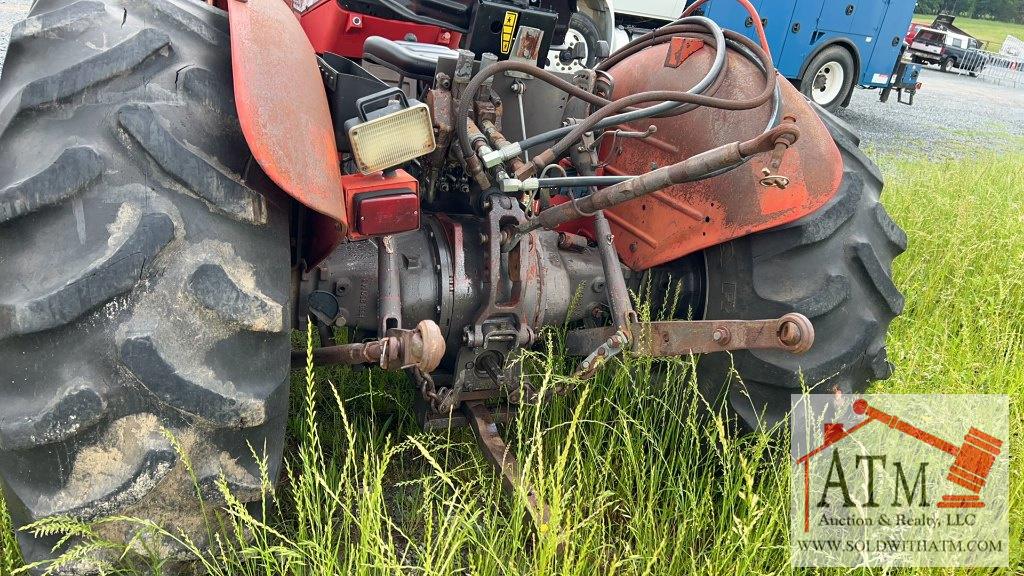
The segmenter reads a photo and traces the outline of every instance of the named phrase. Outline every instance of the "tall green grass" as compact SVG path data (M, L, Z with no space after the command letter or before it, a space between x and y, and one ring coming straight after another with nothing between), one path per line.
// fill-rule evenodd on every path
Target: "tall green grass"
M378 372L307 371L295 375L287 466L276 495L258 515L234 501L217 521L212 551L202 552L184 542L204 570L216 575L425 574L788 574L789 455L787 445L771 434L731 435L722 420L698 419L691 365L685 360L657 362L634 358L624 370L607 371L546 406L524 408L506 434L551 515L546 523L533 519L524 493L506 495L467 431L421 434L407 407L412 395L406 386ZM885 159L887 207L910 236L910 250L896 263L896 281L908 297L906 312L892 326L889 349L897 370L893 379L875 386L875 392L978 392L1011 394L1012 512L1011 561L1022 566L1024 476L1022 470L1024 367L1021 356L1024 320L1024 156L1020 153L939 164L905 159ZM536 388L564 385L568 368L554 347L528 358L525 365ZM8 528L0 528L0 571L16 565ZM906 570L913 574L991 573L991 571L949 570ZM100 538L84 530L87 544L102 545ZM161 566L150 563L142 566L155 574ZM654 387L652 372L666 376ZM127 566L115 556L111 567Z

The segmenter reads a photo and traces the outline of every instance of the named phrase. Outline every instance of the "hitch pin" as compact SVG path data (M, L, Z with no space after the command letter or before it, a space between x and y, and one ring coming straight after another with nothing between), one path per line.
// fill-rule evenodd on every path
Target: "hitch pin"
M762 176L760 184L765 187L775 187L781 189L787 188L790 182L789 178L783 175L777 174L782 162L784 154L793 143L792 137L788 135L781 135L776 139L774 148L771 154L769 163L761 170ZM784 117L783 122L787 122L792 123L796 121L795 117L788 115Z

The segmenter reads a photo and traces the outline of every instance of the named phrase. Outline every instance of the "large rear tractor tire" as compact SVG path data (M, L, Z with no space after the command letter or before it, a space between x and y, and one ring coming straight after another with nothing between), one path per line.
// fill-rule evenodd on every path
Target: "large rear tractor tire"
M880 200L883 182L879 169L868 159L831 114L821 113L841 152L844 164L843 182L835 198L818 211L790 224L716 246L705 251L707 297L704 318L709 319L756 319L777 317L795 311L810 317L816 331L812 350L799 356L773 351L748 351L702 355L698 365L698 381L706 398L727 401L727 407L749 429L774 425L783 419L790 410L790 396L806 386L817 392L863 392L872 381L888 378L893 368L886 356L886 333L891 320L902 311L904 299L892 280L892 261L907 248L907 236L887 213Z
M203 542L206 532L195 485L185 464L187 456L206 506L214 510L222 501L214 482L222 476L244 503L262 497L256 455L267 458L272 478L279 470L286 422L289 369L289 201L271 186L250 184L267 181L253 164L234 112L227 16L198 0L39 0L14 30L0 85L0 482L15 525L61 514L89 520L116 514L148 519ZM48 559L55 539L17 535L27 562ZM138 528L131 523L106 524L104 537L127 542ZM161 556L173 558L182 552L165 540L147 544ZM87 560L65 569L72 573L91 573L97 565Z

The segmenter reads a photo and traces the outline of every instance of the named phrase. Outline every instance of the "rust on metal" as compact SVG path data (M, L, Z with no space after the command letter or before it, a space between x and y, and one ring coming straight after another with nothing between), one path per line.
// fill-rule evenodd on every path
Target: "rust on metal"
M473 429L479 446L487 458L499 473L504 487L507 491L513 494L523 493L526 497L529 510L538 526L547 526L550 521L550 512L534 488L524 480L519 463L514 454L499 433L489 408L481 401L463 402L462 407L470 425Z
M372 341L319 348L312 351L313 365L355 365L374 364L388 370L415 368L427 373L437 369L443 358L446 348L445 341L440 329L436 323L430 320L422 320L414 330L392 329L387 337ZM292 352L292 366L304 366L307 360L306 350L297 350Z
M586 237L567 232L559 232L558 247L562 250L571 252L582 253L589 247L589 243Z
M810 349L814 340L814 329L809 319L799 313L789 313L777 319L763 320L729 320L673 321L635 323L632 327L634 342L632 349L634 353L655 357L665 357L751 349L773 349L798 354L804 353ZM589 354L618 332L613 326L600 328L570 331L567 335L566 348L569 353L575 355Z
M234 93L241 127L254 158L263 170L280 188L306 206L332 219L340 227L339 236L347 231L349 224L344 201L338 153L326 95L313 48L297 20L285 2L267 0L250 2L229 0L228 5Z
M669 68L679 68L685 60L704 47L704 41L699 39L691 38L685 38L680 36L676 36L671 38L668 52L664 63L664 67Z
M780 157L773 155L774 147L734 170L706 180L670 186L651 195L631 200L608 210L620 257L632 269L643 270L748 234L791 222L824 206L837 193L842 176L842 159L829 133L796 89L784 81L780 82L783 117L789 116L800 130L800 139ZM665 118L645 119L622 129L641 131L654 124L660 146L651 139L603 139L600 156L607 174L646 174L655 166L667 166L729 142L750 140L763 132L773 112L770 103L754 110L728 111L702 107L685 114ZM609 72L615 79L613 99L648 90L688 90L700 80L712 64L713 50L699 49L666 74L653 74L649 71L663 69L673 45L667 42L637 52L613 66ZM759 68L740 54L730 50L725 75L715 95L722 98L741 99L754 97L761 89ZM762 186L763 167L771 167L771 177Z
M703 179L725 170L731 170L745 159L753 155L774 150L779 139L791 139L795 142L799 140L800 130L797 124L785 123L748 140L730 142L616 184L594 191L588 196L544 210L519 229L520 233L541 228L555 228L582 215L589 215L600 210L621 208L633 201L643 201L647 195L681 184L699 184ZM646 234L634 233L633 237L643 240ZM665 231L648 230L652 234L664 235ZM710 220L706 218L698 224L706 224ZM649 243L658 246L658 240ZM646 211L646 205L642 205L642 211ZM633 229L622 226L627 230Z

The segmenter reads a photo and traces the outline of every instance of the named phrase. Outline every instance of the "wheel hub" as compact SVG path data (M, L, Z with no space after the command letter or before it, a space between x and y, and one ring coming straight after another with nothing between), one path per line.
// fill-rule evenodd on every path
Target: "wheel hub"
M845 73L841 64L834 61L830 61L821 66L815 75L812 84L812 96L815 102L821 105L827 105L833 103L835 99L839 96L844 84L845 77Z
M564 43L559 46L552 46L548 55L548 68L563 73L574 73L585 68L587 62L589 58L589 48L586 39L580 31L571 28L567 31Z

